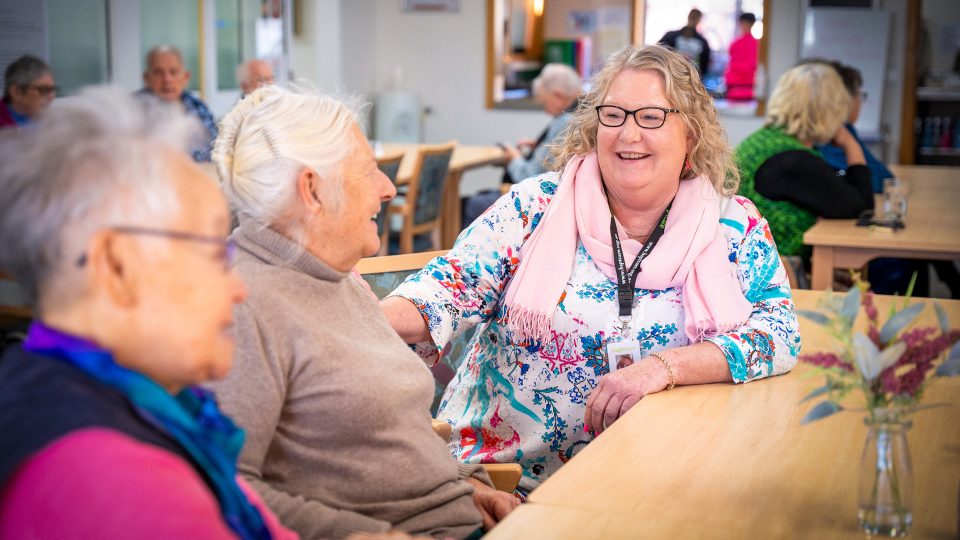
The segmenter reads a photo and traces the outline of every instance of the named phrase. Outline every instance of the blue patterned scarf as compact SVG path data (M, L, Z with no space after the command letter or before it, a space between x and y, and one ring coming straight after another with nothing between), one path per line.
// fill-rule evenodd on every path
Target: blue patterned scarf
M242 539L270 539L271 535L260 513L249 501L236 482L236 463L244 438L243 431L235 426L231 420L220 412L211 393L198 387L189 387L173 396L146 376L118 365L109 352L88 341L61 332L36 321L31 324L24 346L24 350L61 360L78 368L91 377L122 392L143 419L172 436L196 462L209 480L227 525Z

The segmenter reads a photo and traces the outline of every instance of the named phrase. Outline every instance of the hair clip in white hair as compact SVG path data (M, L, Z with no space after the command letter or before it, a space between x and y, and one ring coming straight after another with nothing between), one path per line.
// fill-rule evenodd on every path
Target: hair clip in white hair
M267 128L261 128L260 131L268 146L275 159L279 159L281 156L277 149L276 144L270 132Z

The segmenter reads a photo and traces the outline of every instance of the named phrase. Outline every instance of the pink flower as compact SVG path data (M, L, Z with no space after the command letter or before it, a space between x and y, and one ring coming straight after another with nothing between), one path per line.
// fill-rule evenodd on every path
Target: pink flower
M826 368L838 367L846 371L850 372L854 371L853 367L834 353L828 352L819 352L817 353L805 354L800 356L800 360L818 366Z

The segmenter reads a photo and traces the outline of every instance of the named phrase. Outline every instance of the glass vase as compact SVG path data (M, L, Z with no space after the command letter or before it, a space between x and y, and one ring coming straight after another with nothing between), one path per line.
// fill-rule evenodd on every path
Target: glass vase
M862 531L871 536L902 537L908 533L912 522L912 469L907 437L911 422L893 410L873 410L873 415L865 420L868 432L860 464L858 519Z

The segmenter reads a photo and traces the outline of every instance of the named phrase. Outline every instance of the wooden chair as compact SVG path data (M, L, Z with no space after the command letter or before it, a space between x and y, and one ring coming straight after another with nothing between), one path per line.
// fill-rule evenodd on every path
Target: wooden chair
M791 289L798 289L798 278L796 270L794 265L792 261L785 256L780 255L781 262L785 269Z
M441 145L424 145L419 147L404 202L390 206L390 213L403 216L403 225L399 235L399 253L405 254L414 252L414 237L431 232L432 249L439 249L440 219L445 185L447 181L450 161L457 141L451 141Z
M391 154L387 154L377 158L377 165L380 171L386 175L394 185L396 185L401 162L404 156L404 152L396 152ZM389 220L387 216L389 210L390 200L382 204L380 213L377 218L377 227L378 233L381 239L381 248L379 254L386 255L389 238Z

